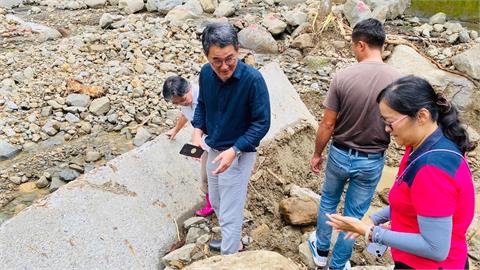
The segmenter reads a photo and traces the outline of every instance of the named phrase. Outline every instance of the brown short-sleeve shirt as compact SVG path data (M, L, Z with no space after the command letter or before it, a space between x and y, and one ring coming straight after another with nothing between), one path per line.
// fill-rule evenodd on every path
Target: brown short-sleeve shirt
M371 61L364 61L353 65L336 73L332 81L326 98L324 102L324 106L332 110L337 112L337 118L333 136L334 141L360 151L371 153L376 153L384 151L387 148L390 141L389 135L385 130L385 126L380 116L379 107L376 102L376 98L381 90L394 81L402 76L395 68L384 63Z

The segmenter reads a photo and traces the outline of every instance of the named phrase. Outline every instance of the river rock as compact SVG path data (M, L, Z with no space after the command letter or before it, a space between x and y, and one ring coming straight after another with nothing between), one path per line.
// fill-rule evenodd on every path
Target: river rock
M292 185L290 188L290 196L293 197L308 197L314 200L315 202L320 203L320 195L307 188L303 188L296 185Z
M8 141L4 140L0 140L0 160L6 160L12 158L18 154L19 152L20 154L21 149L20 147L10 144Z
M201 5L204 11L204 12L209 13L213 13L218 6L218 0L200 0Z
M115 15L108 13L103 13L99 21L99 26L102 28L113 28L112 26L114 23L119 21L123 19L124 17L120 15Z
M166 14L171 10L178 6L182 5L182 0L147 0L147 2L146 7L148 11L157 11L161 14Z
M199 0L188 0L184 5L190 9L195 15L200 16L203 12L203 8Z
M294 39L291 45L294 48L304 49L307 48L311 48L315 46L312 34L302 34L300 35Z
M71 106L82 107L87 107L90 101L90 96L83 94L71 94L67 96L66 100L66 104Z
M236 10L236 6L233 2L227 1L222 1L215 10L213 14L217 17L228 17L232 16L235 12Z
M110 102L108 98L109 97L100 97L102 98L98 98L92 101L89 107L89 111L93 114L97 116L106 114L110 109Z
M444 25L448 34L455 33L457 33L463 30L463 29L462 25L458 22L449 22L451 21L447 22Z
M0 7L3 8L12 9L10 8L16 7L22 4L23 0L0 0Z
M287 23L288 24L292 26L297 26L307 22L308 18L308 16L306 13L299 11L287 11L284 15L284 17Z
M360 21L368 18L372 18L374 16L373 15L370 9L363 1L359 0L347 0L343 8L343 12L349 23L352 28Z
M168 21L173 25L177 26L181 26L188 20L197 18L197 16L190 8L183 5L179 6L178 6L173 9L169 11L165 18Z
M185 265L191 261L192 256L198 248L197 249L195 244L187 244L182 247L171 252L162 258L163 263L166 265L176 264L176 265L180 264L181 266Z
M400 16L401 15L403 15L404 11L408 8L410 4L410 0L365 0L365 2L372 10L376 9L380 7L386 7L387 11L386 18L392 20Z
M302 198L294 197L293 197L282 200L280 203L279 208L281 214L287 223L293 225L306 225L315 224L317 220L318 204L313 200L307 197L300 197Z
M195 243L197 239L203 235L208 234L204 229L195 227L193 227L189 229L186 237L186 244L188 244Z
M46 177L45 176L41 176L35 183L36 187L39 188L43 188L47 187L50 183Z
M263 18L262 23L267 29L268 31L274 35L275 35L279 34L283 32L287 26L287 24L278 18L273 14L268 14Z
M296 264L289 259L273 251L259 250L255 251L247 251L225 256L220 255L208 258L194 263L186 267L185 270L207 270L230 269L253 270L265 269L288 270L296 270L300 269Z
M88 7L97 7L104 6L106 4L107 0L83 0Z
M144 4L143 0L119 0L119 1L118 5L120 9L124 10L126 13L131 14L135 13L142 10L144 8Z
M80 177L80 173L72 169L67 168L62 170L59 175L60 180L67 182L68 182L75 180L79 175Z
M307 269L315 269L316 267L315 263L314 263L311 251L309 245L307 241L304 242L298 246L298 249L301 261L309 268Z
M278 53L278 46L275 40L271 34L261 26L254 24L250 25L250 26L243 29L238 33L239 42L241 47L255 51L257 53Z
M446 14L442 12L439 12L429 18L429 24L433 25L436 24L444 24L446 21Z
M462 53L453 57L452 61L456 69L466 73L470 76L480 81L480 63L479 59L480 53L480 45L476 45L470 49L465 51Z
M143 144L150 139L152 135L151 134L146 128L142 127L138 129L134 139L133 142L135 146L139 146Z
M423 57L410 47L405 45L400 45L395 47L387 63L398 69L403 75L414 75L422 77L431 83L437 91L445 92L449 98L453 98L453 102L460 110L464 110L472 101L471 98L474 88L473 83L461 76L444 71L439 69L428 60Z
M463 43L467 43L470 42L470 36L467 30L463 29L465 30L461 30L458 35L459 35L459 42Z

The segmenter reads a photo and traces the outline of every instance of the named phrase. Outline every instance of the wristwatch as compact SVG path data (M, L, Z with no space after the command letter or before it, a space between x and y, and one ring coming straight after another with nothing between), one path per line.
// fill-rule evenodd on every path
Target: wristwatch
M234 149L235 155L236 157L240 156L241 152L237 147L233 146L232 147L233 151Z

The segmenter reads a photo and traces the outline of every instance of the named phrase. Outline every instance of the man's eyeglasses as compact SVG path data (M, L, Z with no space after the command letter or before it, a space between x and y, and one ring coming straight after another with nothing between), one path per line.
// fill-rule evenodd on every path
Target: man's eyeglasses
M235 63L236 59L235 56L230 56L225 59L226 60L215 59L210 62L214 67L219 68L223 65L224 62L227 66L231 66Z
M407 117L409 116L407 115L405 115L396 120L392 122L387 122L383 117L381 118L382 120L385 124L390 130L393 130L393 126L398 123L402 120L406 118Z

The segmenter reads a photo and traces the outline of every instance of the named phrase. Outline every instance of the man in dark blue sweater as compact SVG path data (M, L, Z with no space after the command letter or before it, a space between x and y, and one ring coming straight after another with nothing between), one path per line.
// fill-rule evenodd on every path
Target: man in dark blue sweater
M268 91L262 75L256 70L237 59L239 47L237 33L232 25L225 23L211 23L204 29L202 36L202 44L204 52L209 62L202 67L199 80L200 92L193 122L194 129L193 144L202 146L202 136L206 134L204 147L208 150L207 172L210 200L218 218L221 228L222 240L212 240L209 247L220 249L222 254L230 254L235 253L242 248L241 237L243 218L243 210L246 198L248 183L255 162L256 148L269 129L270 125L270 107Z

